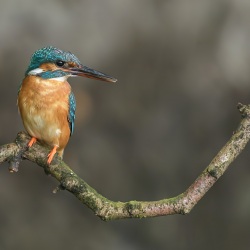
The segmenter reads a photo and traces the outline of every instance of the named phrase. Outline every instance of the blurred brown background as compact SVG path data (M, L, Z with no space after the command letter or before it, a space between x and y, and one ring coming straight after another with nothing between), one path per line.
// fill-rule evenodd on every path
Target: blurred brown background
M120 0L50 1L25 0L21 1L0 1L0 132L0 144L10 143L23 128L16 106L17 91L32 53L39 48L50 45L75 53L84 64L118 78L118 84L114 85L87 79L69 79L77 100L77 115L75 131L65 152L64 159L74 171L102 194L113 200L155 200L176 195L184 191L207 165L235 130L241 117L235 108L238 102L250 103L250 2L217 0L209 1ZM51 191L58 185L54 179L45 175L42 169L26 161L22 163L18 174L8 174L7 164L2 164L0 170L0 249L107 249L111 250L156 249L249 249L250 213L250 193L249 146L232 165L229 170L207 194L188 216L178 215L151 219L114 221L106 223L96 217L71 194L63 191L55 195Z

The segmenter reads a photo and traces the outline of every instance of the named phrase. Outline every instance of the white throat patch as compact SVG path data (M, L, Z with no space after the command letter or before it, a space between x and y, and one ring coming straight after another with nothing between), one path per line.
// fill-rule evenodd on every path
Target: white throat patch
M60 81L58 82L63 82L67 80L68 76L61 76L63 77L49 78L49 80Z

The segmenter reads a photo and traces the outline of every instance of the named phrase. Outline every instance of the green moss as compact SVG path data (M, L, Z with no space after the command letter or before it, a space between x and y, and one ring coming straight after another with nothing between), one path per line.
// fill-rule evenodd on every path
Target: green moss
M135 201L128 201L130 202L126 202L124 206L126 211L130 214L131 217L136 217L140 215L141 214L142 206L141 202Z

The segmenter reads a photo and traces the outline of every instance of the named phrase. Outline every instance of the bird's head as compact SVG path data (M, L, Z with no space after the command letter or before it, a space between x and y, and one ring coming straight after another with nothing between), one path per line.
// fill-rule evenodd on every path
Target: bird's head
M108 82L116 82L117 80L110 76L82 65L78 58L70 52L66 52L51 46L49 47L45 47L38 50L32 55L29 66L25 73L25 76L34 75L46 79L53 79L61 81L65 81L68 77L73 76L81 76L90 78L97 79Z

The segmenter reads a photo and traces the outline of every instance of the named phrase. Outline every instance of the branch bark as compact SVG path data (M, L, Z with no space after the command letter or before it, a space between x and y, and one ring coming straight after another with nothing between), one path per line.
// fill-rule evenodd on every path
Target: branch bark
M60 183L57 189L66 189L77 197L82 203L86 205L98 216L104 221L127 218L144 218L177 214L188 214L192 209L221 176L222 176L229 166L244 149L250 138L250 105L246 105L238 104L238 108L242 116L241 121L237 129L229 140L225 145L218 153L208 166L185 192L173 198L168 198L156 201L139 201L117 202L109 200L100 194L79 177L56 155L49 167L46 162L49 150L39 143L37 143L29 149L27 149L27 144L30 138L26 133L22 132L18 133L16 140L12 143L0 146L0 163L7 161L10 163L9 172L17 172L21 159L27 159L35 163L44 168L45 172L56 178Z

